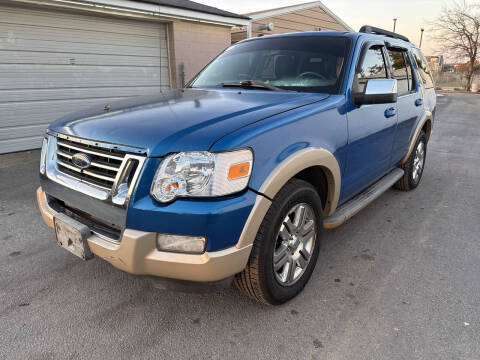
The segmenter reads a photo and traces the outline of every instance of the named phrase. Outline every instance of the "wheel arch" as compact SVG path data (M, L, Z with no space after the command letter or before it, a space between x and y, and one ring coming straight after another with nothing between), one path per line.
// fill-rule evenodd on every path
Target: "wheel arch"
M425 132L426 136L426 140L428 144L428 140L429 141L432 129L432 119L427 119L422 127L422 130Z
M427 110L417 125L414 133L411 139L407 154L405 156L401 162L401 166L407 162L410 155L414 147L419 135L422 130L426 133L426 139L428 144L432 129L432 113Z
M333 185L329 183L328 178L331 178L331 173L329 173L329 170L321 166L315 166L304 169L293 177L294 178L306 181L314 187L321 198L323 210L324 211L326 210L329 203L328 191Z
M331 152L322 148L307 148L291 155L277 166L269 175L265 180L259 190L259 193L263 194L272 200L279 190L292 178L303 178L308 181L308 177L312 172L321 171L326 181L327 189L326 200L324 206L324 214L327 216L334 212L339 200L341 180L340 173L340 168L337 160ZM316 187L322 184L314 182L311 184Z
M260 188L253 208L244 227L236 246L239 248L252 244L254 240L263 219L271 205L271 201L282 187L291 179L311 176L312 172L321 171L326 180L327 192L325 196L324 216L329 216L334 212L338 204L340 194L341 180L340 168L337 160L331 152L322 148L308 148L299 151L289 156L279 164L275 168L263 182ZM321 186L321 180L317 183L311 184L316 188Z

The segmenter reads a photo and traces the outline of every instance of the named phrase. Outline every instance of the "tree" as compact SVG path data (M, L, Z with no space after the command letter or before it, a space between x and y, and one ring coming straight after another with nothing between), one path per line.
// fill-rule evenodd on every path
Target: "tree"
M437 19L431 22L433 37L439 44L443 44L443 49L445 53L462 61L468 60L467 65L467 81L466 90L470 91L476 67L476 61L480 54L480 2L470 3L465 0L461 1L452 1L451 6L444 6L440 14Z

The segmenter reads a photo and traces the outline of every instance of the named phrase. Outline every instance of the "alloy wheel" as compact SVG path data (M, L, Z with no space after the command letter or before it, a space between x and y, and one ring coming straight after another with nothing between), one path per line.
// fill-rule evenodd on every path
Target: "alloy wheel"
M413 163L413 169L412 174L413 180L416 184L418 182L423 171L424 164L425 160L425 145L423 141L422 142L421 140L417 146L415 156Z
M312 252L314 248L316 239L316 221L314 212L311 206L305 203L301 203L296 205L290 209L283 221L278 232L275 247L273 258L273 264L275 276L278 282L284 286L289 286L295 284L303 275L310 261Z

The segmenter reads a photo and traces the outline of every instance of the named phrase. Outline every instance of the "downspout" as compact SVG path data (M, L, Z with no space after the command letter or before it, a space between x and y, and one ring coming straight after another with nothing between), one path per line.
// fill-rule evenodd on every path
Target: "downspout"
M252 36L252 22L250 21L247 25L247 38L251 38Z
M185 78L184 63L181 63L180 66L180 72L181 84L181 88L185 88Z

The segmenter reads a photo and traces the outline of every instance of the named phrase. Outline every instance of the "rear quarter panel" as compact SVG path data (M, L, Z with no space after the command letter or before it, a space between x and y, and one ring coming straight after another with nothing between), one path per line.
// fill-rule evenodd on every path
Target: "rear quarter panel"
M435 113L436 109L437 97L436 93L435 88L431 88L427 89L424 89L424 99L425 109L430 112Z
M416 80L423 100L423 110L425 114L432 113L432 129L434 124L435 116L437 101L437 95L434 87L426 88L419 71L419 68L414 56L413 52L416 48L412 46L410 55L412 63L414 68ZM417 120L416 124L412 129L410 136L410 142L415 141L414 137L416 129L420 126L420 122L423 120L421 115Z

